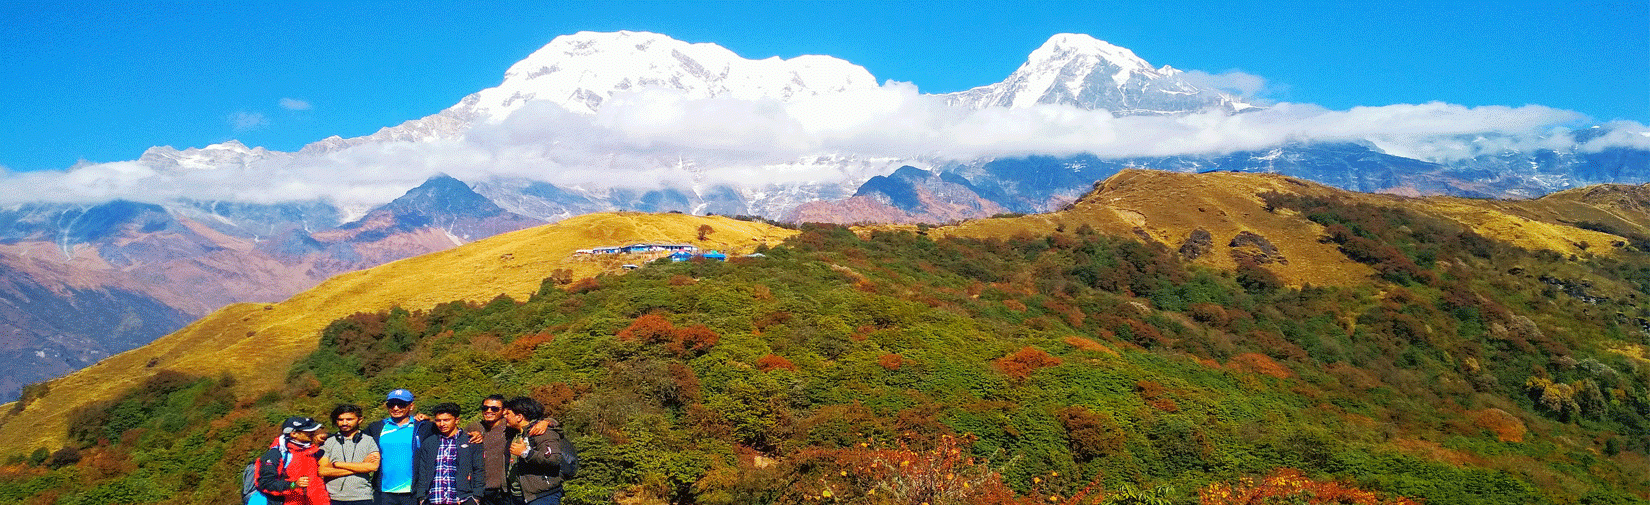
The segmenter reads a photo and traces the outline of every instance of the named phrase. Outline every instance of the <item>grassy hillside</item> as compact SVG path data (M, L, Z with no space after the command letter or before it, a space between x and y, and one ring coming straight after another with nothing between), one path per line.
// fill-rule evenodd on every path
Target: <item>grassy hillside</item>
M48 445L0 470L0 501L31 503L218 503L237 483L239 467L273 435L270 426L291 413L319 415L339 401L373 404L391 387L414 388L422 405L451 400L471 408L487 393L534 395L564 421L586 460L582 476L569 484L569 503L1413 503L1639 503L1650 497L1650 364L1643 352L1650 329L1650 243L1637 233L1647 216L1619 199L1633 187L1515 203L1350 194L1273 176L1156 174L1131 170L1059 214L999 218L944 228L759 230L788 237L762 259L656 264L564 284L543 277L506 296L367 298L394 290L347 277L329 281L303 348L266 372L225 376L164 367L77 410L63 450ZM524 258L525 239L516 250L483 249L378 276L376 282L422 292L443 281L490 287L489 269L459 267ZM219 313L223 321L280 321L258 306ZM589 219L679 220L690 234L699 222L684 216L598 216ZM1198 228L1210 233L1206 248L1180 246ZM715 239L727 228L758 225L718 220Z
M278 304L233 304L148 345L107 359L73 374L30 388L24 400L0 407L0 453L26 452L41 447L62 447L70 411L91 403L115 398L162 370L214 378L226 373L235 379L237 392L245 396L279 388L291 363L315 349L318 331L332 320L359 311L377 311L396 306L426 306L453 300L487 301L501 294L521 298L536 291L543 280L559 269L569 270L571 279L617 270L625 260L586 261L573 258L575 249L649 241L689 242L701 247L746 252L761 244L778 242L795 231L721 217L703 217L672 214L610 213L580 216L554 224L499 235L462 247L338 276ZM703 241L697 240L701 224L714 229Z

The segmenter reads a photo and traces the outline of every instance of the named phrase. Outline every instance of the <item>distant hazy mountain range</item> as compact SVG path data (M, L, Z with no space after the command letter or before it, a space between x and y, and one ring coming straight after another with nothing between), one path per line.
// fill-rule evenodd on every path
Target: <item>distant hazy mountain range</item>
M1650 150L1593 142L1606 137L1643 134L1605 125L1554 134L1535 147L1477 150L1488 154L1428 161L1388 154L1371 141L1285 141L1265 148L1213 153L1122 157L1050 152L960 159L912 151L922 140L907 140L885 155L803 149L792 158L751 160L737 138L761 138L765 131L730 133L725 130L770 117L770 108L801 107L829 119L835 109L878 108L887 89L862 67L826 55L747 60L715 44L689 44L657 33L579 33L558 38L510 68L499 86L473 93L446 110L357 138L326 137L295 152L272 151L231 141L199 148L153 147L132 163L162 175L276 173L320 166L341 170L396 170L382 159L423 159L451 144L491 146L492 173L463 180L439 174L391 202L375 205L321 198L287 201L266 197L238 199L189 194L91 203L55 203L52 196L0 209L0 355L16 365L0 372L0 399L14 398L22 385L71 371L159 337L230 302L276 302L334 275L459 245L492 235L592 212L614 210L760 216L781 220L835 222L939 222L1058 209L1125 167L1184 172L1232 171L1282 173L1354 191L1528 198L1586 184L1650 182ZM919 96L917 102L939 104L940 116L990 113L1001 110L1108 111L1112 117L1239 116L1262 113L1267 105L1210 87L1171 66L1153 67L1130 51L1085 35L1056 34L1004 81L956 93ZM645 128L654 109L732 118L699 131L691 123L660 121L657 136ZM1461 144L1501 145L1493 133L1461 135ZM617 139L604 125L623 123L630 138ZM403 158L366 158L366 152L402 153ZM774 144L809 135L778 132ZM554 166L524 166L513 160L541 160ZM699 138L690 150L670 143ZM991 136L994 129L956 135Z

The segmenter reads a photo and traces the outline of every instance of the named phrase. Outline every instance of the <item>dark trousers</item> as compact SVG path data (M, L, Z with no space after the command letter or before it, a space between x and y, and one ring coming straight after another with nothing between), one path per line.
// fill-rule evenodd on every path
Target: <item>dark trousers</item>
M417 501L412 493L379 493L379 501L377 505L418 505Z
M484 490L481 500L481 505L518 505L518 500L506 490L493 488L489 488Z
M558 491L541 496L527 503L526 505L560 505L563 493Z
M345 501L333 500L329 502L333 505L375 505L375 501L371 500Z

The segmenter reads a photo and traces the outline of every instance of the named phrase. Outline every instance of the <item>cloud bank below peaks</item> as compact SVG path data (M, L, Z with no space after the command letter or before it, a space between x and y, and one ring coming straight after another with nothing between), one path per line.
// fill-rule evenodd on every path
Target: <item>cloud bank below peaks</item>
M327 199L345 207L382 204L440 172L474 183L498 177L540 180L562 186L652 188L667 186L728 184L757 190L770 185L855 184L909 162L936 164L1015 156L1091 154L1109 158L1204 155L1263 149L1288 143L1367 142L1393 155L1446 162L1509 150L1571 149L1576 143L1569 129L1589 119L1576 112L1535 105L1470 107L1437 102L1330 110L1313 104L1281 103L1235 115L1213 112L1171 116L1113 116L1110 112L1057 105L970 110L947 105L943 97L921 94L911 83L889 82L881 86L783 101L772 99L694 98L673 89L645 89L616 93L593 115L573 113L550 103L534 101L504 117L481 120L457 138L436 141L371 143L319 154L284 153L253 162L206 169L158 169L136 162L92 164L63 171L8 173L0 177L0 201L98 201L116 198L150 201L184 198L268 202ZM1612 132L1586 142L1577 149L1598 150L1613 147L1650 148L1650 131L1635 122L1610 123ZM1264 81L1227 73L1230 86L1264 86Z

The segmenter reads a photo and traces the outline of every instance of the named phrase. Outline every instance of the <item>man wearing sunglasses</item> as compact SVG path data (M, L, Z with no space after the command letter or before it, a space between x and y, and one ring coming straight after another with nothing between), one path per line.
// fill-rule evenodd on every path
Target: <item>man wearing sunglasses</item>
M482 401L481 419L468 425L463 429L471 436L471 442L481 442L483 449L483 458L486 470L485 488L481 500L481 505L508 505L512 503L508 490L504 487L508 440L506 433L507 424L501 420L505 399L502 395L493 394Z
M511 505L515 503L506 483L506 470L510 456L508 447L512 433L506 433L512 429L502 416L506 397L494 393L482 401L481 419L466 426L463 430L470 435L470 443L482 443L486 473L486 482L481 505ZM527 433L531 436L542 435L557 424L554 418L547 417L530 426Z
M375 475L374 489L377 505L417 505L412 489L417 451L422 440L436 432L434 424L414 417L414 395L406 389L397 389L388 393L384 404L390 417L371 423L362 431L375 440L380 452L379 470Z

